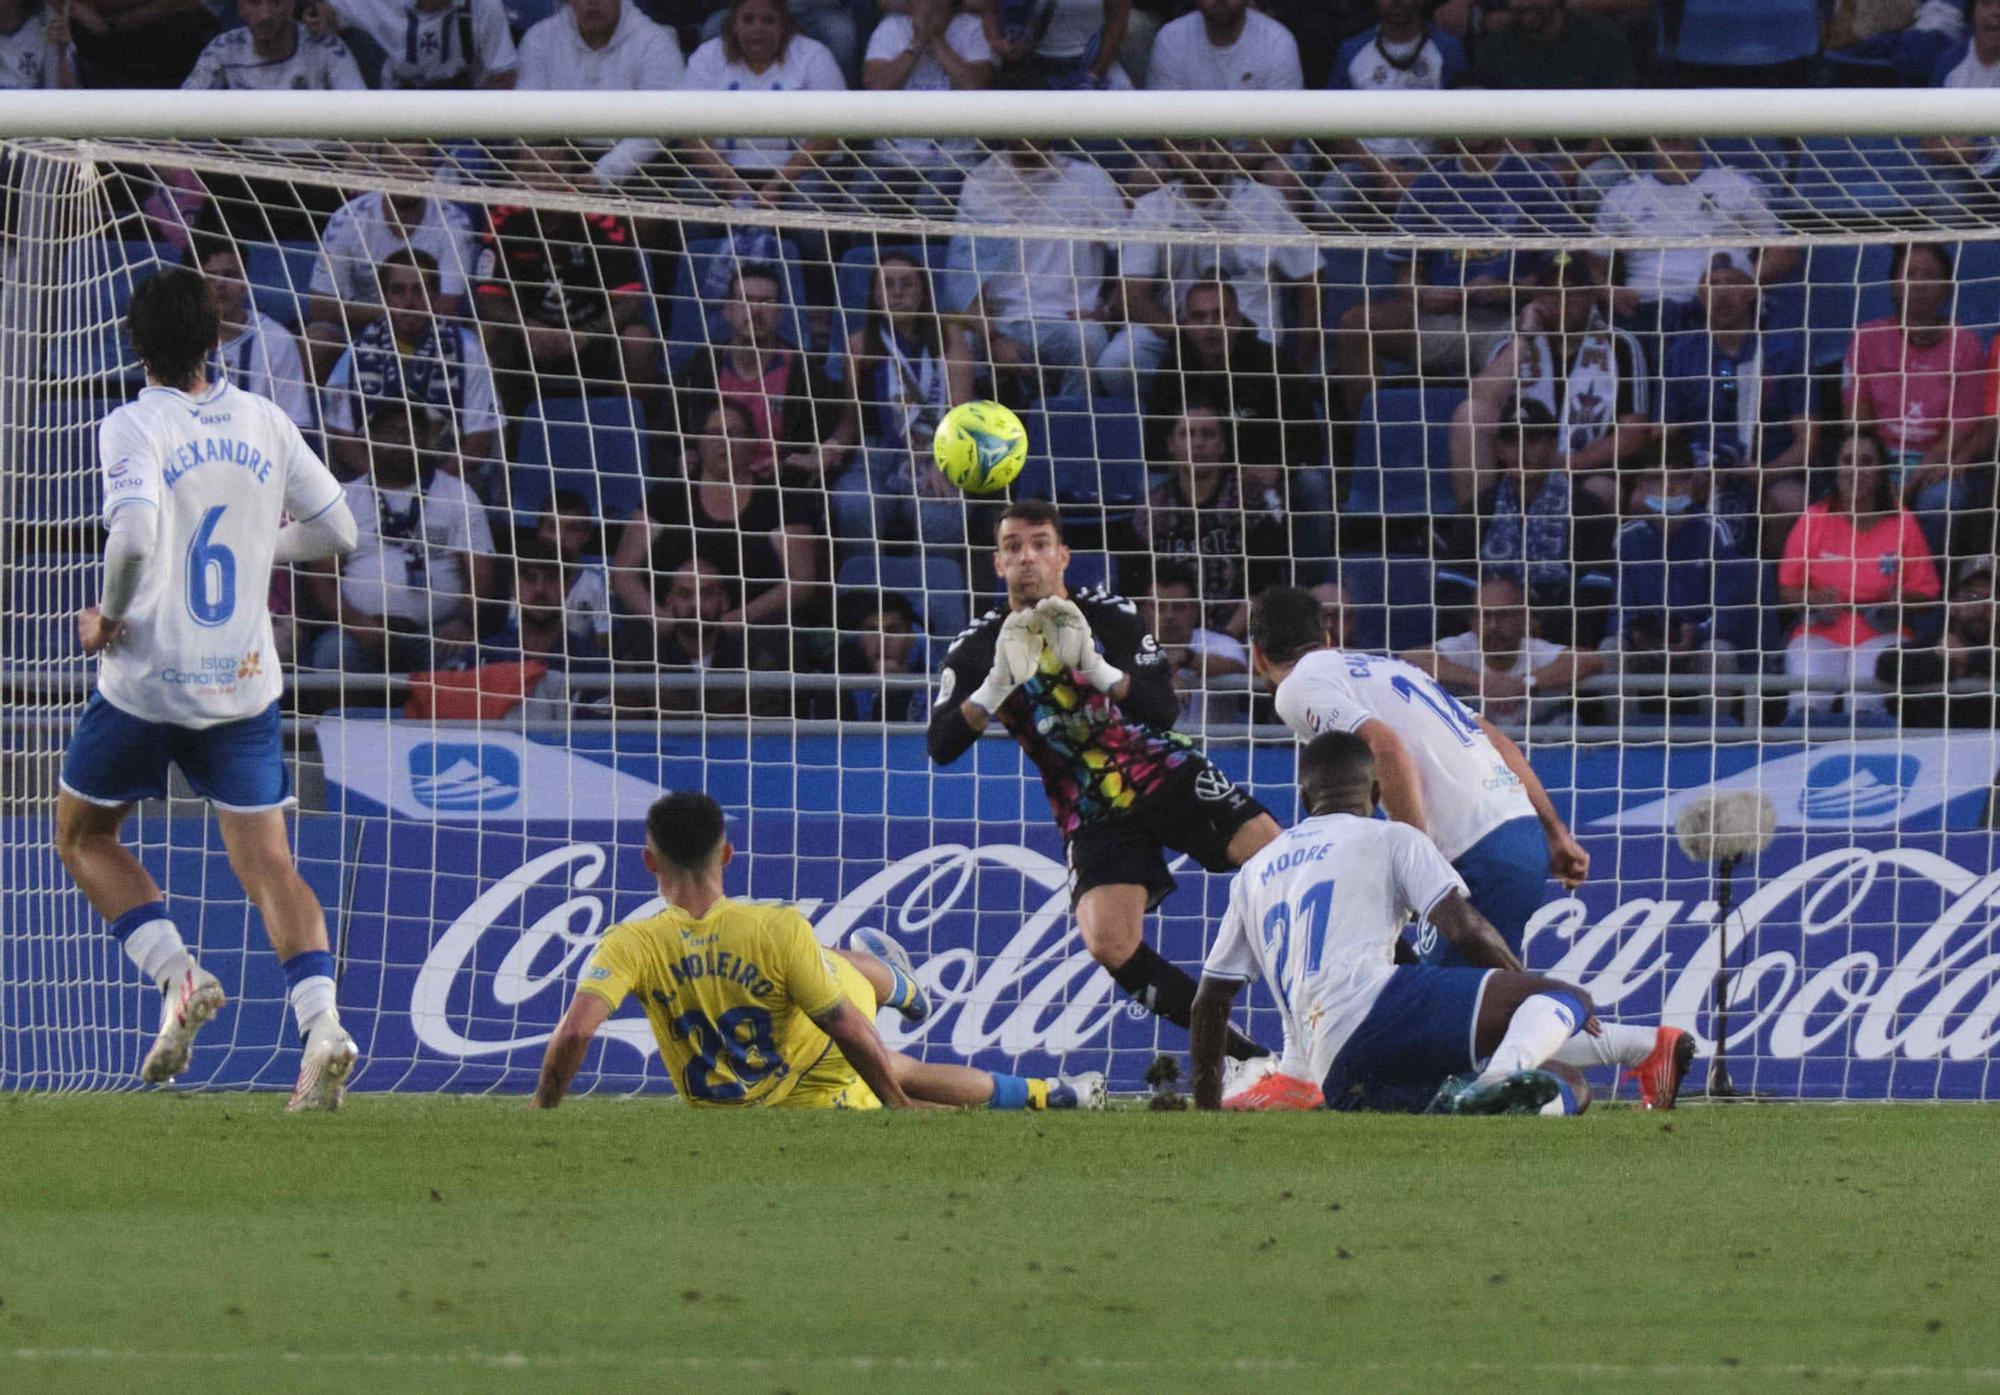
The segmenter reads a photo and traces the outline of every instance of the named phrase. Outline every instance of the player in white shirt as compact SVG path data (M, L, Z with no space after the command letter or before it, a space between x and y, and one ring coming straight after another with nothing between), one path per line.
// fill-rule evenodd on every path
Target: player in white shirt
M1277 714L1304 740L1326 731L1358 732L1372 747L1382 770L1385 811L1427 833L1470 886L1472 904L1497 928L1513 953L1520 955L1528 919L1543 902L1547 873L1573 888L1589 874L1589 856L1570 833L1528 762L1509 737L1465 708L1430 675L1399 659L1329 647L1319 598L1299 588L1273 588L1256 599L1251 624L1254 667L1276 687ZM1418 944L1426 962L1459 963L1451 947L1428 934Z
M1254 854L1232 880L1227 911L1207 960L1191 1017L1191 1058L1196 1106L1213 1109L1222 1103L1223 1052L1230 1005L1246 982L1261 981L1280 1005L1292 1073L1321 1082L1326 1106L1338 1110L1438 1110L1451 1113L1574 1112L1564 1080L1544 1066L1558 1065L1570 1079L1578 1067L1617 1063L1636 1068L1648 1107L1671 1108L1694 1052L1692 1038L1674 1029L1602 1025L1582 988L1527 972L1490 923L1466 899L1466 885L1435 844L1409 825L1372 817L1382 793L1370 744L1357 734L1331 730L1315 738L1299 754L1299 781L1308 818ZM1458 968L1397 962L1403 922L1410 914L1426 918L1458 949Z
M99 658L98 683L65 755L57 810L56 845L64 864L139 969L157 982L164 998L159 1033L141 1068L144 1079L159 1084L185 1071L196 1032L225 1004L224 988L188 952L151 875L118 836L137 802L166 797L170 764L213 806L232 869L261 914L286 976L306 1052L289 1110L337 1108L359 1053L335 1011L334 967L321 905L294 865L282 811L292 802L278 707L282 684L267 603L272 565L337 556L353 547L357 529L338 483L277 405L205 376L219 324L208 288L197 272L173 267L135 288L126 323L149 383L138 398L105 418L99 436L107 540L102 601L79 616L81 647Z

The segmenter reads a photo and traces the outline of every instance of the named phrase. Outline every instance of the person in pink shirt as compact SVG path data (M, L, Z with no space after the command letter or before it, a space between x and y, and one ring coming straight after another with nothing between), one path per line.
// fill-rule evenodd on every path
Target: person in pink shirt
M1986 357L1975 334L1951 324L1948 311L1953 289L1953 261L1940 244L1922 242L1899 245L1892 265L1891 290L1897 313L1860 326L1847 355L1844 399L1852 421L1878 434L1899 500L1917 512L1934 549L1942 549L1950 511L1964 504L1968 494L1961 467L1991 441L1991 419L1981 412L1986 384Z
M1878 654L1904 641L1906 608L1939 600L1943 588L1926 537L1914 514L1900 505L1885 466L1886 450L1872 431L1852 429L1839 445L1831 494L1808 507L1788 536L1778 574L1780 601L1787 607L1804 607L1803 617L1787 641L1784 669L1788 675L1852 686L1857 673L1873 675ZM1792 695L1791 712L1829 711L1835 696L1824 691ZM1885 711L1879 695L1848 695L1850 713Z

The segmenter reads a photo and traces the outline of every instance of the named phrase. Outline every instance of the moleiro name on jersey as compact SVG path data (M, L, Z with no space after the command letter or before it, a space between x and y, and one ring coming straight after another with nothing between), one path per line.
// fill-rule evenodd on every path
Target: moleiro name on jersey
M268 590L278 534L284 517L310 522L344 497L339 484L278 405L219 381L199 398L156 385L105 418L98 431L106 523L120 509L148 505L157 513L153 558L124 617L120 638L101 656L98 687L107 702L140 719L198 729L255 715L276 700L282 689L268 607Z

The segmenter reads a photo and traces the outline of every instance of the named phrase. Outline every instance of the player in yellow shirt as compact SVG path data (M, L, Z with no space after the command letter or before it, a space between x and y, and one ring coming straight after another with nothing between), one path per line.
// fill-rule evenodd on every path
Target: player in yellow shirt
M828 951L820 946L806 920L793 907L736 902L723 894L723 871L733 856L720 806L703 793L681 792L659 798L648 811L645 862L669 908L652 918L613 925L585 963L576 994L548 1046L533 1103L551 1109L561 1101L599 1027L628 996L638 994L677 1090L693 1105L873 1109L917 1104L1030 1108L1101 1107L1105 1078L1099 1074L1043 1079L998 1075L971 1067L927 1063L887 1049L873 1025L879 1005L920 1021L929 1008L902 949L884 935L863 940L875 953Z

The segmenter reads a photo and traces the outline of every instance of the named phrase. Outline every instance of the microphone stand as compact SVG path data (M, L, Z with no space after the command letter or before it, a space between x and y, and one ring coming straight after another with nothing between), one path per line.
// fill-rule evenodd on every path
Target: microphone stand
M1716 922L1718 933L1718 963L1713 986L1713 1016L1716 1026L1715 1047L1710 1061L1705 1094L1710 1099L1741 1098L1731 1079L1726 1062L1728 1023L1727 993L1729 972L1727 934L1733 895L1733 874L1742 854L1731 854L1719 859Z

